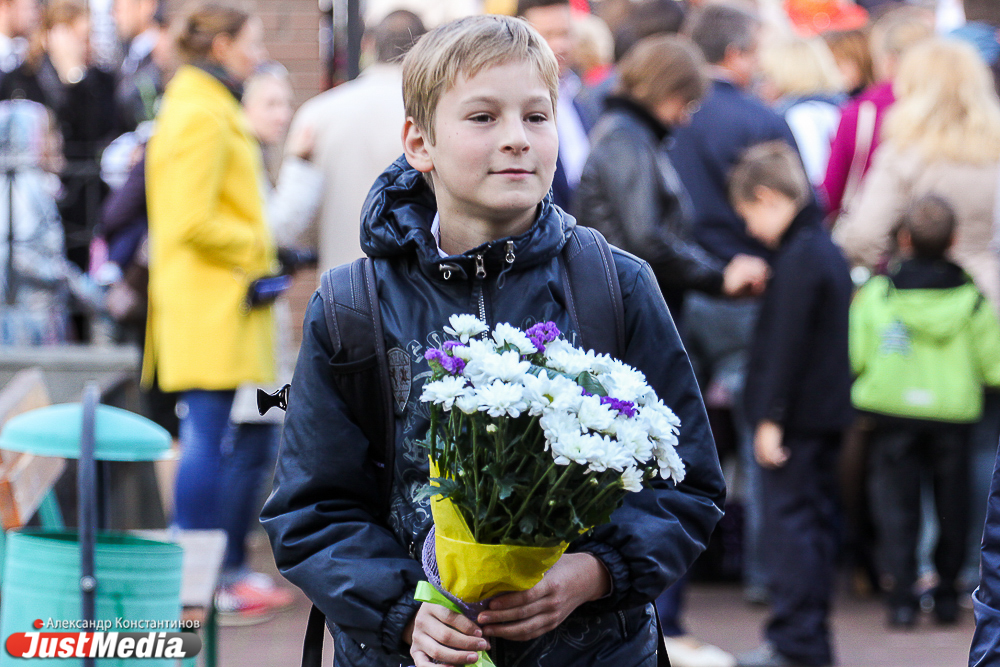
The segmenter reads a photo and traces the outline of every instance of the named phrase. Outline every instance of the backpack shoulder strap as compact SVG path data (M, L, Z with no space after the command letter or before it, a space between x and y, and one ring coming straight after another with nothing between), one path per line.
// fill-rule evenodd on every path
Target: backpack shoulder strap
M331 366L334 381L353 416L369 441L369 457L376 467L383 501L380 513L383 517L388 511L394 460L395 424L388 362L377 291L373 260L365 257L327 271L321 278L320 292L323 299L325 319L334 350Z
M561 264L566 291L567 307L573 324L580 333L583 347L618 357L624 353L625 340L624 307L617 271L609 244L599 231L578 225L573 230L562 252Z

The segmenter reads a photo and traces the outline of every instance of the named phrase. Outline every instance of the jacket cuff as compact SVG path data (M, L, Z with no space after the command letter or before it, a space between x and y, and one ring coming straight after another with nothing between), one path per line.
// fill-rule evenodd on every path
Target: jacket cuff
M391 655L409 656L409 645L403 641L403 632L410 621L416 614L421 603L414 600L414 591L410 590L395 602L386 614L380 629L380 634L383 650Z
M605 568L610 576L611 582L611 590L605 597L581 605L581 610L593 613L603 612L616 609L625 597L631 586L628 566L619 552L607 544L596 542L587 542L577 546L572 551L580 553L588 553L595 557Z

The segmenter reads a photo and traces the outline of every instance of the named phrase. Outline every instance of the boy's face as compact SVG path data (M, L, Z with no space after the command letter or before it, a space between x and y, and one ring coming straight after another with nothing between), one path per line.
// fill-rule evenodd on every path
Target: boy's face
M558 142L553 108L548 89L529 61L515 61L484 69L471 79L461 75L453 87L442 94L437 105L434 119L435 141L432 145L410 118L406 122L403 139L408 161L417 170L431 175L442 220L481 221L518 231L533 221L536 207L548 192L553 178L558 151Z
M743 218L746 223L748 233L768 247L774 248L778 246L782 237L798 213L798 207L793 199L773 189L763 186L758 186L755 191L756 199L739 201L734 202L734 208L739 216Z

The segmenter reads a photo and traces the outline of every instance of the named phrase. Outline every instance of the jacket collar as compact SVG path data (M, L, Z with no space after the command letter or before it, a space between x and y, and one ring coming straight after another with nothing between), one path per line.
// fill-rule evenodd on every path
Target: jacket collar
M914 258L902 261L889 277L896 289L944 289L958 287L964 284L970 280L961 267L947 260L930 260Z
M623 111L633 117L650 130L655 136L657 141L661 142L671 134L671 129L656 118L647 108L630 98L623 96L609 96L605 103L607 109Z
M441 258L430 227L437 210L435 197L422 174L411 167L401 156L378 178L369 193L362 210L361 245L366 254L373 258L390 258L414 255L423 273L441 279L446 273L471 278L476 275L477 256L481 257L487 276L495 276L502 271L525 269L549 260L559 254L576 222L574 218L551 203L551 192L539 205L538 216L529 230L520 235L492 241L457 256Z
M221 65L206 60L193 63L194 66L213 77L229 91L238 102L242 102L243 89L243 85L238 81Z

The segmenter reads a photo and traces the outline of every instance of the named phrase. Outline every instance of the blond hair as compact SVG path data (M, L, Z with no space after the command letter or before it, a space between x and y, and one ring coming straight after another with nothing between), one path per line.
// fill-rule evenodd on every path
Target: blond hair
M822 38L785 37L762 45L759 57L762 74L773 84L781 96L841 92L844 88L843 80L830 49Z
M680 97L687 103L701 101L707 94L710 84L705 60L700 50L687 38L677 35L658 35L644 38L629 50L619 64L619 80L615 91L629 97L647 107L651 107L671 97Z
M732 170L729 177L729 195L731 203L735 205L746 202L754 202L758 200L757 189L763 187L773 190L791 199L797 207L802 207L808 202L812 194L811 187L798 154L790 145L781 140L774 140L753 145L742 154L739 162Z
M887 114L883 129L883 138L901 148L916 148L926 160L950 160L973 163L989 163L1000 159L1000 102L997 98L991 73L971 45L953 40L931 39L914 47L904 55L893 88L897 100Z
M523 60L531 64L548 89L554 111L558 97L558 65L555 55L542 37L523 19L497 15L467 17L442 25L423 36L407 54L403 60L403 99L406 114L433 145L436 108L441 96L455 84L461 75L470 79L487 68Z

